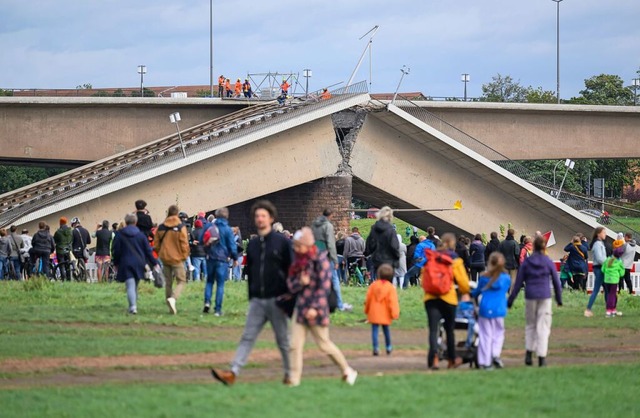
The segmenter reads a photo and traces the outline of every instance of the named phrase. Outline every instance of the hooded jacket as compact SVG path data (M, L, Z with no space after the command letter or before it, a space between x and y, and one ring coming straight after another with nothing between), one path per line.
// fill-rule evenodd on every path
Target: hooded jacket
M272 231L264 237L259 236L252 239L247 246L246 255L246 270L248 278L248 285L249 299L255 298L264 299L274 298L287 293L287 279L293 256L291 242L281 234Z
M388 281L384 279L378 279L369 286L366 297L364 311L367 316L368 322L372 324L383 325L391 325L392 321L398 319L400 314L400 310L397 293L395 287Z
M486 263L485 254L486 248L482 241L478 240L474 240L471 244L469 249L470 259L470 267L476 269L481 270L485 268Z
M163 264L175 266L184 263L189 255L189 245L187 231L186 227L177 216L171 216L166 218L164 223L159 226L154 240L155 250Z
M636 250L636 240L631 240L626 243L623 255L621 256L621 260L626 270L627 269L632 269L635 260Z
M625 274L625 269L623 264L621 260L612 256L606 259L602 266L602 271L604 275L604 283L609 284L618 284L620 280Z
M426 263L427 259L425 254L425 250L428 249L432 250L436 250L436 246L435 243L428 239L426 239L419 243L416 247L413 255L414 261L414 265L422 269Z
M312 229L316 243L319 249L328 251L330 261L336 264L338 263L337 252L334 228L332 224L327 217L321 216L316 218L312 224Z
M529 242L529 243L524 244L520 251L518 262L520 266L528 257L530 257L533 252L533 243Z
M202 227L195 227L190 233L190 240L191 256L195 258L206 258L206 252L205 247L203 241L204 234L206 230ZM195 242L199 242L196 244Z
M346 258L357 257L363 257L365 249L365 242L359 233L353 233L352 235L348 236L345 240L343 256Z
M516 241L512 235L508 235L505 240L500 243L499 247L499 251L504 255L505 259L505 268L509 270L513 270L518 268L518 264L520 252L519 244Z
M228 262L229 258L237 260L238 256L237 247L233 233L228 223L228 220L224 218L217 218L214 223L218 230L219 235L219 239L217 243L208 246L205 244L205 248L208 260L223 262ZM205 243L209 240L210 236L210 231L205 231L202 241Z
M62 225L55 233L53 237L56 245L56 254L68 254L72 251L73 235L73 230L67 225Z
M395 269L394 273L396 277L404 277L407 272L407 265L406 261L407 257L407 248L405 244L398 238L399 246L399 252L400 256L398 261L398 265Z
M399 257L400 259L399 244L396 232L393 227L389 222L378 220L373 226L366 242L365 255L371 257L375 270L382 264L389 264L396 268L399 266Z
M485 250L485 264L488 263L489 258L492 253L500 251L499 249L500 245L500 241L496 238L495 239L491 239L487 244Z
M524 261L518 272L515 284L509 297L508 306L511 307L523 285L526 285L525 290L525 299L530 300L538 300L551 298L550 281L553 286L556 299L558 305L562 305L562 293L561 284L554 264L550 258L544 254L539 252L534 252L531 256Z
M485 275L480 276L477 287L470 293L473 298L481 297L479 307L479 316L485 318L501 318L507 315L507 296L511 283L510 277L506 272L502 272L497 279L488 289L487 286L491 278Z
M113 259L114 265L118 267L116 281L124 282L131 277L137 281L144 277L146 263L153 268L157 263L154 257L146 236L135 225L128 225L117 233L113 241Z
M34 235L32 239L32 247L33 251L40 254L45 253L52 254L55 250L55 243L53 238L50 233L46 230L38 230Z

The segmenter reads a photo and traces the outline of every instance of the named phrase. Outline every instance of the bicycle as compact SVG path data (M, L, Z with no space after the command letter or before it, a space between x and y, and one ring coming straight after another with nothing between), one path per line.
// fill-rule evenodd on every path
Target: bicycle
M348 272L349 276L347 284L351 286L365 286L365 278L367 275L367 269L363 265L363 259L357 259L348 263Z

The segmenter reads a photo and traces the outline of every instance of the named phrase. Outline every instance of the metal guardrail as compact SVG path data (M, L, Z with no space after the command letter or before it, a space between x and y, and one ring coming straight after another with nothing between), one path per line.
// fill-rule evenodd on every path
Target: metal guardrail
M531 171L518 162L512 160L468 134L464 132L412 101L399 95L394 104L406 112L436 129L463 145L495 163L504 169L528 182L543 191L578 211L599 210L602 203L583 195L563 191L557 196L557 189L551 181ZM640 240L640 232L611 217L607 226L611 229L616 229L631 232L636 240Z
M62 174L0 196L0 225L5 226L34 211L92 189L98 186L173 162L222 144L227 143L247 134L264 129L274 124L290 120L304 114L342 101L358 95L367 93L367 85L365 81L331 91L331 98L323 100L319 97L295 98L282 104L272 101L252 106L181 131L182 141L177 133L133 149Z

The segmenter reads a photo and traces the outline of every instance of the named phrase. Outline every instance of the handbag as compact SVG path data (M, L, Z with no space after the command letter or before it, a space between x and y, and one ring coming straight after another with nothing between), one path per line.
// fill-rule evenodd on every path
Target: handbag
M330 313L334 313L337 310L338 306L338 302L337 293L332 283L330 292L328 296L328 301L329 309Z
M82 234L80 230L78 229L73 230L76 231L77 231L79 235L82 246L82 257L86 260L88 260L90 257L89 249L87 247L82 236Z

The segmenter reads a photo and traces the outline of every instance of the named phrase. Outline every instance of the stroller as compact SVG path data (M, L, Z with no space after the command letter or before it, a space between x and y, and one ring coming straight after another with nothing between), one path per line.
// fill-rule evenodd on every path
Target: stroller
M478 359L479 329L477 322L477 300L474 306L468 301L470 309L462 311L458 311L455 319L454 332L456 335L456 356L461 358L464 364L469 364L469 367L479 368ZM446 331L444 327L444 318L440 323L438 334L438 358L444 360L448 360L447 350ZM474 288L477 284L472 282L470 287ZM472 325L472 331L469 330L470 322ZM467 347L467 340L469 340L469 344Z
M473 336L470 347L466 347L466 343L469 321L468 319L460 318L456 318L455 322L454 331L456 334L456 356L461 358L463 360L463 364L469 364L469 368L479 368L478 359L478 345L479 341L478 328L477 324L474 325ZM438 358L442 360L448 360L447 349L446 332L444 326L444 320L442 320L440 325L438 337ZM464 330L464 334L460 332Z

